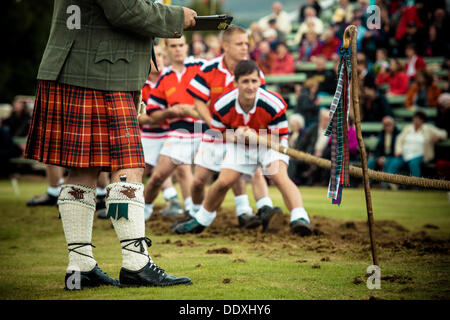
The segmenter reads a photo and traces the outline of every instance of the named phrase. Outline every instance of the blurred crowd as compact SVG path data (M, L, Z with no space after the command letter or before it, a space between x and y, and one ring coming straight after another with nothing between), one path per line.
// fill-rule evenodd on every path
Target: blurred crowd
M372 148L366 147L369 154L369 167L392 173L403 173L418 176L426 175L450 179L450 159L447 152L436 152L436 145L448 138L449 127L450 91L449 13L446 7L446 1L402 0L358 1L342 0L328 1L308 0L294 12L286 12L280 2L273 2L272 8L267 8L267 15L251 24L248 29L250 58L255 60L265 75L275 78L285 75L306 74L305 80L288 83L267 81L267 89L280 92L289 104L290 147L305 151L320 157L330 158L330 139L323 134L329 122L328 103L335 91L340 56L339 52L345 28L351 24L358 26L357 53L360 105L365 139L376 141ZM18 97L13 103L8 114L0 113L0 147L2 173L9 173L8 159L20 156L20 145L24 143L19 137L26 137L32 109L29 99ZM288 171L291 179L299 185L327 185L329 176L327 171L292 160ZM196 58L211 59L221 54L220 35L193 32L190 44L190 54ZM358 164L359 155L353 116L351 112L348 136L352 163ZM378 125L379 131L365 131L365 123ZM399 109L407 110L405 117L397 117ZM429 117L428 108L436 111ZM373 28L374 21L379 23L379 27ZM373 20L373 14L378 15L380 19ZM305 65L313 66L306 70Z

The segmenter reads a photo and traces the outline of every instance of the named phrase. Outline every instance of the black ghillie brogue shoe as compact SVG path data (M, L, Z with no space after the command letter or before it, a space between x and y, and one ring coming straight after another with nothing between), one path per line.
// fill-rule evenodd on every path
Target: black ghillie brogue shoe
M97 263L94 268L90 271L82 271L70 270L66 272L65 281L65 290L81 290L85 288L89 288L103 286L119 286L119 281L109 276L99 268ZM76 251L76 250L85 246L89 246L96 247L89 243L69 243L68 246L76 246L69 249L69 253L72 252L85 256L89 258L94 259L93 257L83 253Z
M109 276L104 272L96 265L92 270L87 272L71 271L67 271L65 278L65 290L81 290L86 288L90 288L102 286L119 286L119 281Z
M121 269L119 278L121 287L130 287L153 286L170 286L183 284L188 285L192 284L191 280L187 277L176 277L168 274L154 263L148 255L149 261L142 269L135 271L129 270L122 267ZM148 238L139 238L135 239L124 240L120 242L130 242L122 248L136 253L145 255L145 251L142 242L143 240L149 248L151 245L151 240ZM140 246L140 252L135 251L127 248L130 244L136 247Z

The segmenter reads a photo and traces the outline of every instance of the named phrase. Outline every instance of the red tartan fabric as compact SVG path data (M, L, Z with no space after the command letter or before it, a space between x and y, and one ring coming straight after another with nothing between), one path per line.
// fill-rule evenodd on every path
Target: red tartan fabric
M34 110L24 157L45 163L66 167L86 168L91 167L100 167L104 171L114 171L119 169L144 167L144 158L134 100L135 92L100 91L49 81L39 80L38 85Z

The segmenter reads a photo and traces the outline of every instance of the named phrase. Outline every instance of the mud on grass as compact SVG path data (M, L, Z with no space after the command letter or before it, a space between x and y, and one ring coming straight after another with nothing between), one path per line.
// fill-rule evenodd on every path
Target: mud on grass
M361 253L366 255L370 250L369 230L367 222L361 221L348 221L319 216L311 216L311 224L313 231L313 236L301 238L290 231L288 214L284 214L282 219L274 231L269 233L261 233L261 227L254 229L247 229L239 228L237 219L233 210L227 209L220 209L214 222L200 234L194 235L188 235L188 240L177 240L173 245L182 246L198 246L192 238L223 238L235 242L243 242L253 245L255 249L265 249L273 244L281 245L283 249L294 249L301 248L323 254L347 254ZM428 254L439 255L443 257L448 257L450 252L450 238L444 238L432 237L427 233L427 229L434 229L434 226L424 225L420 232L412 232L393 220L381 220L375 222L375 235L377 246L380 251L394 253L402 252L408 255L422 256ZM155 212L147 225L150 232L159 235L171 234L170 224L176 220L159 214L160 207L156 207ZM228 253L229 248L221 248L218 253ZM324 257L324 261L329 261L329 257Z

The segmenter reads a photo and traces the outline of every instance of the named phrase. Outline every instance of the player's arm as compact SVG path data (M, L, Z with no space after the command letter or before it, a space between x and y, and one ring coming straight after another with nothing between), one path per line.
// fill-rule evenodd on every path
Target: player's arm
M211 123L212 117L210 113L209 109L207 105L204 101L197 99L195 99L194 108L195 106L195 111L198 115L198 118L203 120L209 126L211 126Z

